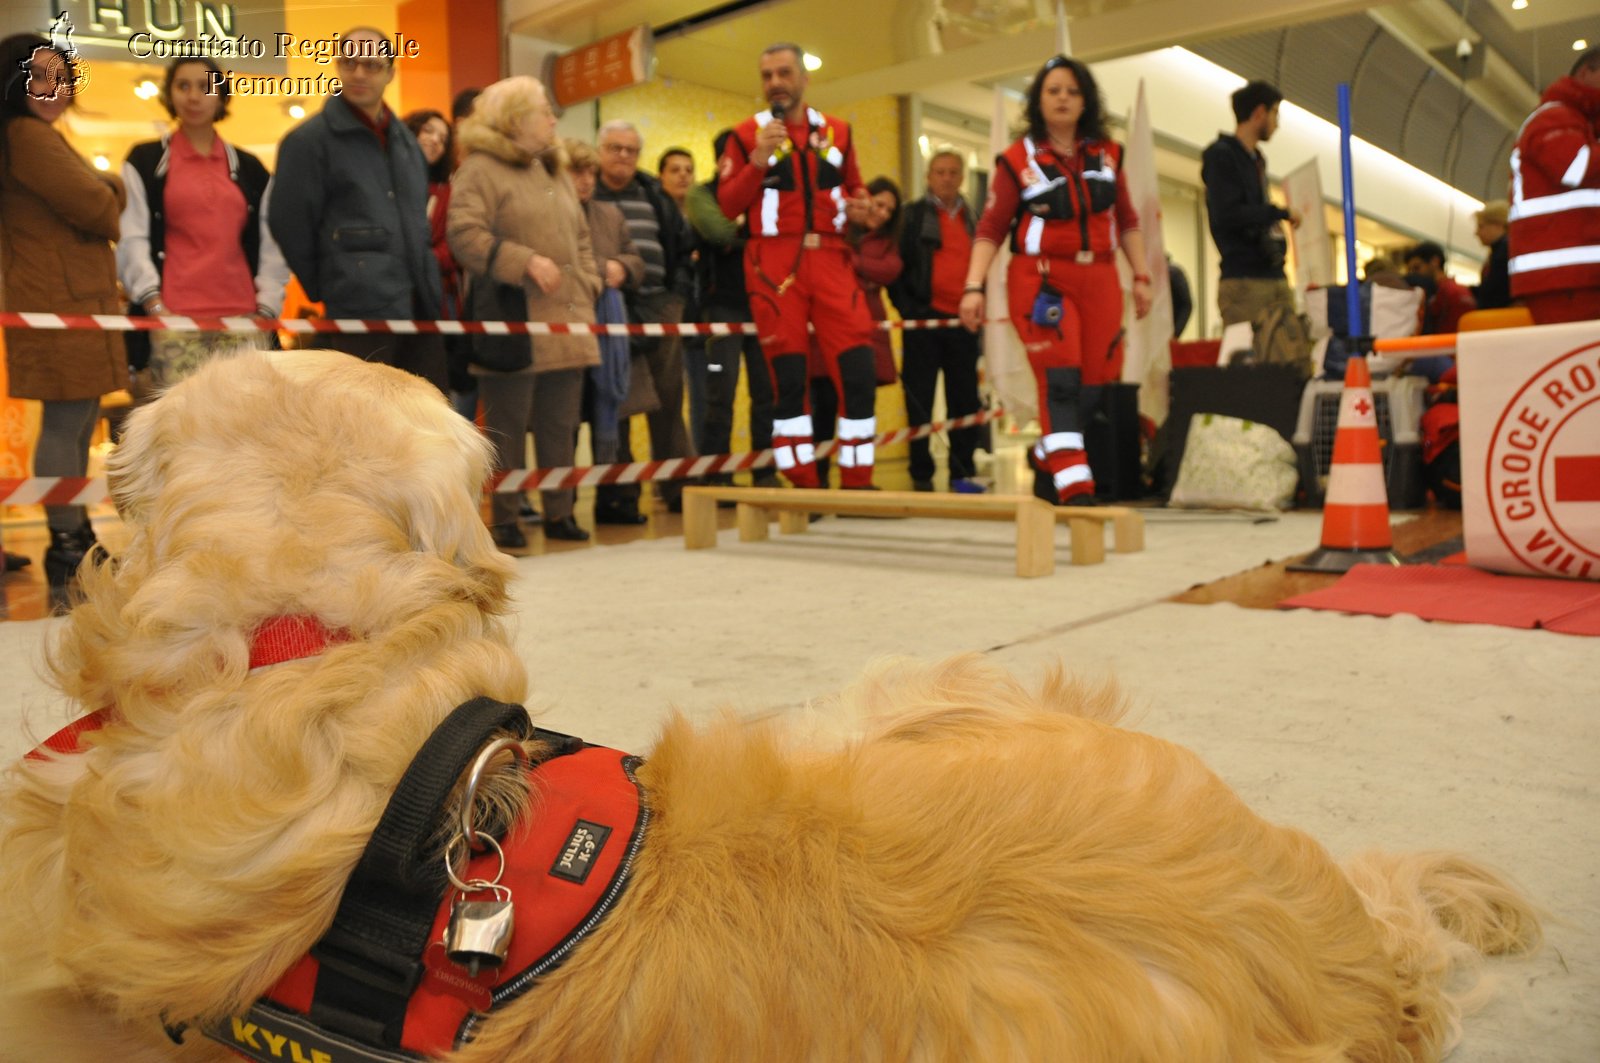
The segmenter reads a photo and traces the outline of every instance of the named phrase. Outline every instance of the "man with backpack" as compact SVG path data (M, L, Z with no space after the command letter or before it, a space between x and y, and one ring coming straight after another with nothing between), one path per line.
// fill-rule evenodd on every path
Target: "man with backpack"
M1267 196L1266 160L1258 147L1276 132L1282 93L1265 81L1251 81L1230 97L1237 125L1233 134L1223 133L1202 153L1202 172L1210 231L1220 254L1219 308L1224 326L1247 321L1256 327L1256 360L1297 365L1309 370L1310 341L1283 270L1288 245L1282 222L1298 227L1302 218L1295 210L1274 205Z

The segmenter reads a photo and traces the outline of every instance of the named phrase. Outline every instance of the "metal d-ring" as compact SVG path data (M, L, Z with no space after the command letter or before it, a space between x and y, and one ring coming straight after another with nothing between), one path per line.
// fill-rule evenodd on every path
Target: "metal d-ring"
M488 832L474 831L475 837L487 843L485 850L493 849L499 861L497 872L492 880L472 879L463 881L455 871L453 856L457 849L457 844L467 841L468 835L459 835L447 845L444 856L445 866L449 880L456 888L464 893L473 893L491 889L497 886L503 876L506 864L504 853L499 843ZM470 844L463 861L463 869L470 860Z
M527 765L527 755L520 740L512 737L502 737L486 745L478 754L472 765L460 805L460 837L467 839L472 850L486 851L475 844L477 838L486 838L494 845L493 839L478 830L473 815L477 790L484 773L495 756L504 751L511 751L516 759Z

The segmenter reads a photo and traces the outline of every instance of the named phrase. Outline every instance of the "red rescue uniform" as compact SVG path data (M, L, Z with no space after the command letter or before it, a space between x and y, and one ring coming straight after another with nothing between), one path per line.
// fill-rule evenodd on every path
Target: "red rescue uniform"
M1600 318L1600 91L1567 76L1554 82L1543 94L1541 104L1523 124L1511 156L1512 192L1509 216L1509 272L1512 296L1528 307L1539 324Z
M736 126L719 163L718 201L730 220L746 216L750 233L744 265L751 310L777 391L773 444L779 469L795 486L818 486L805 366L811 339L807 325L816 327L816 343L843 404L838 433L841 482L844 487L870 487L873 459L875 385L871 344L875 326L853 267L852 250L845 238L847 198L862 185L848 123L806 107L785 118L788 138L768 160L752 159L758 131L778 118L764 111Z
M1061 501L1094 492L1083 444L1083 390L1118 381L1122 371L1123 296L1115 265L1121 234L1140 227L1122 172L1121 146L1107 140L1079 139L1071 155L1063 158L1049 146L1024 137L998 156L987 203L975 238L998 244L1009 237L1013 255L1007 273L1009 314L1023 343L1038 386L1042 438L1032 452L1035 465L1050 474Z

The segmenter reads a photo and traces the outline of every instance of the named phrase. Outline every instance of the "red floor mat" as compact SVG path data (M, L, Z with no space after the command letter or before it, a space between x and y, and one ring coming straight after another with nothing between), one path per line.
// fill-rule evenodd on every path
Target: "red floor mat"
M1410 614L1429 620L1490 624L1521 628L1543 628L1568 634L1600 636L1600 583L1500 575L1461 565L1420 565L1394 566L1358 564L1331 587L1283 600L1280 608L1312 608L1382 616Z

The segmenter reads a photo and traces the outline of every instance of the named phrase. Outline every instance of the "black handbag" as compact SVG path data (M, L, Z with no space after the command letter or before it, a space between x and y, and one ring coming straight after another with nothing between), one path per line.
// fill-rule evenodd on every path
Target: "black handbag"
M468 278L468 291L462 319L481 321L510 321L525 322L527 318L526 292L522 286L500 283L487 273ZM498 335L472 334L470 361L481 368L497 372L516 372L527 369L532 365L532 337L527 334ZM497 240L491 248L487 268L490 272L501 242Z

